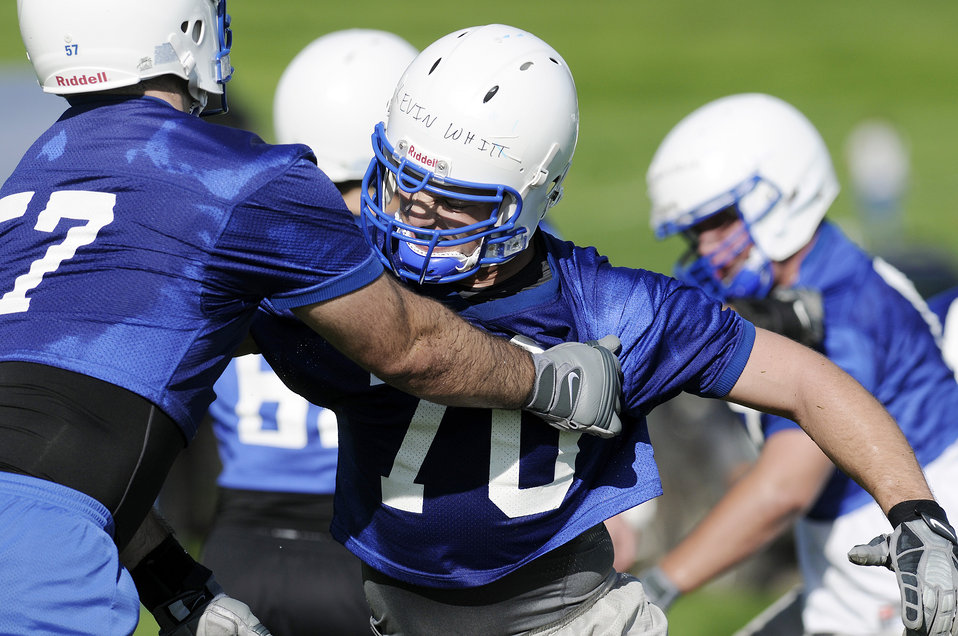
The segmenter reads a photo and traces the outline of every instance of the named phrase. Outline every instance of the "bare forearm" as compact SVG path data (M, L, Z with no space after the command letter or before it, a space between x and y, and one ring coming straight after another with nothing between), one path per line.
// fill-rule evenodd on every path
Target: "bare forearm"
M780 510L775 506L764 506L763 500L757 497L748 482L751 478L747 475L733 487L694 529L660 561L659 566L665 574L683 594L692 592L758 552L786 530L795 519L797 512Z
M834 469L830 461L800 429L779 431L767 441L755 463L745 475L737 481L691 533L662 560L660 567L682 592L689 592L757 553L782 534L816 501Z
M404 344L405 356L394 359L388 369L374 359L367 359L366 363L379 365L378 376L404 390L438 403L462 406L490 406L495 400L497 408L518 409L526 404L533 385L534 369L530 354L502 338L493 337L473 327L438 303L421 304L419 296L409 303L407 314L411 329Z
M534 369L530 354L501 338L492 337L471 326L442 305L413 293L385 275L369 286L346 297L297 311L299 316L345 354L383 380L407 392L437 403L461 406L478 406L515 409L525 406L533 387Z
M756 343L745 371L729 396L733 401L788 417L796 421L821 448L832 461L865 488L886 512L897 502L912 499L931 499L932 496L912 450L895 422L879 402L856 381L824 357L785 338L763 330L757 330Z

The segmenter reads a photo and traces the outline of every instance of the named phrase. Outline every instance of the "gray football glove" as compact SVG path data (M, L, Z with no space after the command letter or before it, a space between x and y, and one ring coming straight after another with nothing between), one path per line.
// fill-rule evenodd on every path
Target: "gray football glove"
M906 629L905 636L958 636L958 621L955 616L958 602L958 539L953 528L947 523L922 511L919 518L900 523L890 535L883 534L864 545L857 545L849 551L848 556L851 562L859 565L884 566L895 572L902 596L902 619Z
M654 566L639 573L638 576L642 584L649 601L661 608L664 612L668 612L673 603L681 596L681 593L675 585L664 573L658 566Z
M622 372L616 355L621 349L621 343L615 335L608 335L598 341L562 343L541 353L533 353L536 375L532 396L525 409L535 413L557 429L583 432L605 438L613 437L621 432L622 425L618 415L621 409Z

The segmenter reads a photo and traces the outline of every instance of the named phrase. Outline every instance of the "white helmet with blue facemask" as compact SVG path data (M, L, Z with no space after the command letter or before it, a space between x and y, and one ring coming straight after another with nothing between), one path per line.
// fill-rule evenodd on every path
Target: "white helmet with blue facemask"
M677 265L675 274L681 280L699 286L718 299L767 296L773 285L771 263L786 260L810 241L840 189L826 145L816 129L803 114L786 102L768 95L751 93L727 96L706 104L680 121L667 135L654 155L647 173L648 192L651 202L651 227L659 239L678 233L688 234L692 246ZM730 211L743 220L743 229L707 255L697 254L695 226L710 218ZM744 263L723 278L719 272L747 249L749 253Z
M540 220L561 197L563 181L570 165L578 133L578 110L575 86L567 64L552 47L528 32L504 25L489 25L463 29L439 39L417 56L406 70L390 102L386 122L377 126L373 134L374 157L365 176L361 223L366 236L379 253L381 260L401 278L419 283L455 282L473 275L482 267L505 262L526 248ZM422 191L434 197L495 205L488 219L453 229L429 229L404 223L390 205L400 190L410 195Z

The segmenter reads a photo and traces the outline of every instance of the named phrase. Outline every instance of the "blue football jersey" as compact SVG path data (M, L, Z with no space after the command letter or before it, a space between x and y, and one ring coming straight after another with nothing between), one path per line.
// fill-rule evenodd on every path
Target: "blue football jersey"
M189 439L213 398L212 385L228 362L229 354L245 335L256 308L265 297L286 308L326 300L367 284L382 272L332 183L317 169L308 146L270 146L251 133L214 124L180 112L161 100L145 97L82 102L70 109L34 143L0 191L0 361L26 361L64 368L119 385L153 402L180 424Z
M440 298L471 322L496 335L547 348L566 341L584 341L615 333L621 340L624 381L623 434L610 440L554 429L527 412L446 407L416 398L385 385L345 358L322 339L280 313L264 311L255 320L251 331L277 374L298 393L335 411L341 428L333 534L366 563L391 576L414 584L452 588L476 586L491 582L613 516L662 493L645 419L650 409L685 390L704 396L724 396L736 382L751 352L755 328L702 293L665 276L641 270L614 268L592 248L580 248L543 234L552 276L548 281L513 294L470 302L455 293Z
M336 416L332 411L312 404L285 386L260 354L234 358L214 386L216 398L209 408L222 466L217 482L220 486L233 489L314 494L330 494L334 493L338 439Z
M847 238L836 225L826 222L820 230L817 241L802 263L795 287L819 290L822 295L824 314L824 354L856 379L881 402L898 423L923 467L958 438L958 383L943 359L936 337L937 323L913 286L905 276L880 259L873 259ZM833 519L873 500L853 479L837 470L809 513L810 518L823 520ZM798 425L784 418L762 414L762 429L766 436Z

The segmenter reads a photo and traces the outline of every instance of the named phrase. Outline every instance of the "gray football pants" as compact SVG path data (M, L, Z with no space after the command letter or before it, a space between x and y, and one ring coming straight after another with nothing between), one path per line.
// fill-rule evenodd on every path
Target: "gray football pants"
M663 636L667 633L665 616L660 609L648 602L639 579L613 571L613 544L604 525L600 524L567 543L491 584L467 589L439 589L409 585L364 566L364 586L372 614L372 631L380 636L431 636L437 634L456 634L461 636L524 635L577 636L588 634L616 636L639 634Z

